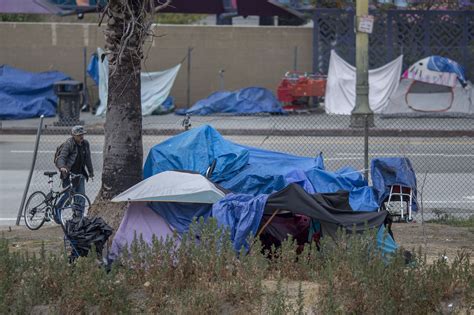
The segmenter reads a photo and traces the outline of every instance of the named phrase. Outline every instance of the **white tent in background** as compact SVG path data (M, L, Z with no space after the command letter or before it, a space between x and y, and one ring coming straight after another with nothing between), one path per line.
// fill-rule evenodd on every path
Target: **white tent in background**
M464 72L461 66L454 61L444 57L436 56L431 56L418 61L408 68L404 73L397 90L390 96L388 104L381 113L386 117L399 117L403 116L424 117L474 117L474 90L472 84L464 78Z
M325 111L329 114L333 114L350 115L355 106L356 90L356 68L351 65L344 60L333 50L331 54L327 81L325 99ZM369 70L369 103L370 107L374 113L380 113L387 104L392 93L397 90L402 69L403 57L402 55L396 59L389 63L377 69Z
M167 70L156 72L141 72L141 91L142 115L150 115L162 105L169 95L181 66L181 63ZM101 48L98 48L99 64L99 93L100 105L97 109L96 114L98 116L105 114L107 105L108 91L108 62L106 57L103 62L100 61L101 57L104 52Z

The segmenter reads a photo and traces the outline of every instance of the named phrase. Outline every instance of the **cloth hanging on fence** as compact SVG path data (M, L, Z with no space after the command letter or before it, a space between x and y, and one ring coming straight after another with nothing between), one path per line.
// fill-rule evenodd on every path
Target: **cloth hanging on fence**
M172 110L174 107L174 103L171 107L169 103L165 102L167 100L181 66L181 64L177 65L164 71L152 72L141 72L141 94L142 116L150 115L155 112L163 113ZM103 62L100 62L101 57L104 52L101 48L98 48L98 56L99 60L98 64L99 68L99 93L100 105L96 112L96 116L104 115L106 111L108 95L108 63L107 58L104 58ZM163 108L165 103L169 108Z
M356 94L356 68L351 65L344 60L333 50L331 53L325 97L325 109L326 113L331 114L350 115L355 106ZM403 54L396 59L389 63L377 69L369 70L369 103L370 107L374 113L380 113L389 102L389 98L395 90L397 90L402 69Z

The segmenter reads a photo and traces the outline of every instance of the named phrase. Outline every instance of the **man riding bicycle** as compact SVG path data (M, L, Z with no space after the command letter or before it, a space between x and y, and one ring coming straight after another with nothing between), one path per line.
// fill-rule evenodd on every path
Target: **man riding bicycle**
M73 127L71 131L72 136L65 141L61 147L61 149L56 161L56 167L60 170L63 188L69 187L70 181L68 174L70 172L74 174L81 174L82 176L75 178L72 183L74 193L78 193L85 194L85 180L93 179L94 175L93 166L92 167L90 146L88 141L83 138L86 131L83 126L78 125ZM64 199L68 196L64 196L64 198L61 198L60 202L64 202ZM77 216L82 216L78 212Z

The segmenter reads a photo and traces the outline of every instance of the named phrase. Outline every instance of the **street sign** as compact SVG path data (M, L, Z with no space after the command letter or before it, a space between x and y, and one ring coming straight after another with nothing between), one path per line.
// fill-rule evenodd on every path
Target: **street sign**
M374 18L374 16L370 15L359 16L359 20L358 29L357 27L358 32L366 33L371 34L373 30Z

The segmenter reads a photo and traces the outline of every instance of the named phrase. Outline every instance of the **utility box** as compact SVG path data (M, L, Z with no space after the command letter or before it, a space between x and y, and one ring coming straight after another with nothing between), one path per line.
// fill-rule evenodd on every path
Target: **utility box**
M59 126L68 126L81 125L84 123L79 120L82 100L82 96L83 86L82 82L70 80L63 81L58 81L54 83L54 91L58 98L57 115L58 113L58 121L53 124Z

